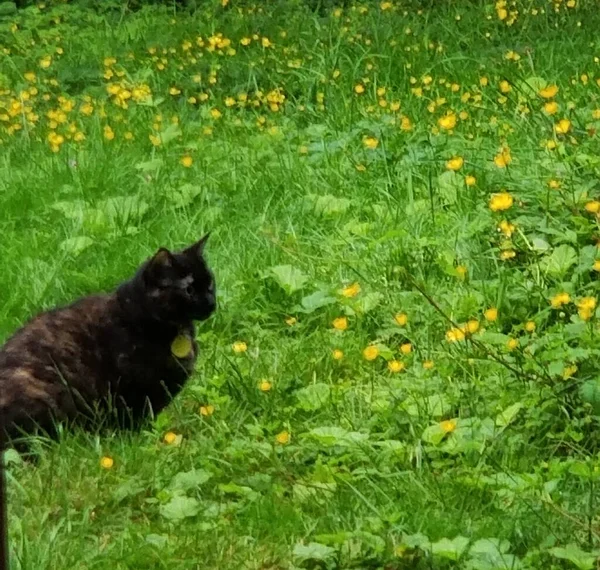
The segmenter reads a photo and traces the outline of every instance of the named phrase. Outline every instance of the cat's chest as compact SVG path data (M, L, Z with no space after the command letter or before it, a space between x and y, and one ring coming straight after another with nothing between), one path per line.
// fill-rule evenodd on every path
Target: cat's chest
M142 374L147 377L156 376L190 374L193 370L198 354L198 346L194 338L194 330L182 330L159 339L153 338L149 339L144 337L131 338L127 347L123 347L118 359L118 363L121 374L137 376Z

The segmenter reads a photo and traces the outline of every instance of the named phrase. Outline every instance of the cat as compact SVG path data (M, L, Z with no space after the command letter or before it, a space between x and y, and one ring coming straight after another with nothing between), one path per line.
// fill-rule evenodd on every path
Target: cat
M84 297L70 305L39 314L17 331L0 350L0 442L41 431L50 436L56 436L56 426L62 423L78 424L88 428L98 425L137 429L150 417L164 409L183 387L193 370L198 354L194 322L207 319L217 309L214 276L203 257L208 234L191 246L174 253L162 247L139 268L135 275L111 293Z

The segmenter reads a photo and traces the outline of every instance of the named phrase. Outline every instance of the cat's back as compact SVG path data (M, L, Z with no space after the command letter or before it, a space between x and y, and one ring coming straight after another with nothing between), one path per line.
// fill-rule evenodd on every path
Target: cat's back
M33 424L47 427L48 412L53 411L57 417L70 417L77 406L75 391L83 396L95 396L97 389L93 371L97 370L101 355L97 340L110 321L114 299L109 295L96 295L83 298L69 305L40 313L15 332L0 349L0 409L8 425L13 423L27 431L32 429Z
M15 365L25 365L29 362L47 361L51 356L55 360L57 355L69 356L91 347L96 331L110 323L114 299L113 295L95 295L83 298L69 305L52 309L41 313L31 319L13 334L0 349L0 376L3 369Z

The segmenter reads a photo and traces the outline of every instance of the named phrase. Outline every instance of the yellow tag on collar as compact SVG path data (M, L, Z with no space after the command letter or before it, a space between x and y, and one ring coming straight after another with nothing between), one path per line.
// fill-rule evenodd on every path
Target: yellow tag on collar
M185 358L191 355L193 348L191 339L187 336L181 334L176 336L171 345L171 351L174 356L178 358Z

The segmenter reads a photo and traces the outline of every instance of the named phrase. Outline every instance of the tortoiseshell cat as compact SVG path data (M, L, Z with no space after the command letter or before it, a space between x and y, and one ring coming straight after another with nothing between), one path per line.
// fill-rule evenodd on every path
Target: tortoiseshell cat
M206 263L203 254L208 234L198 242L182 251L173 253L163 248L141 266L133 278L119 286L112 294L85 297L68 306L40 314L15 333L0 350L0 439L31 433L39 428L52 435L55 423L66 421L87 425L100 419L104 424L135 428L151 413L156 415L180 391L193 369L198 354L193 321L207 319L216 308L214 277Z

